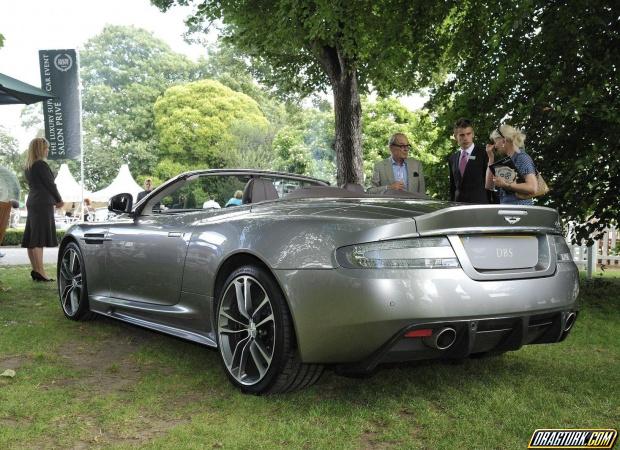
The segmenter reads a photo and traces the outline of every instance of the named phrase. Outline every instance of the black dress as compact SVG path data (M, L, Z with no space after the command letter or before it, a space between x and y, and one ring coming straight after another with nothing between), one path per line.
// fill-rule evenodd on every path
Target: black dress
M62 200L54 181L53 173L45 161L41 160L37 160L31 167L25 171L25 176L29 186L29 194L26 204L28 212L25 229L22 241L22 247L30 248L41 247L56 247L58 244L57 240L54 216L54 205Z

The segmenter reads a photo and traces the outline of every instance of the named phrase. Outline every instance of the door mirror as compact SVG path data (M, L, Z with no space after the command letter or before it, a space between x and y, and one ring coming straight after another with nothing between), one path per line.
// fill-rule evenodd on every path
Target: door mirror
M131 194L127 193L122 193L111 197L108 203L108 210L115 213L120 214L130 213L132 209L133 203L133 199Z

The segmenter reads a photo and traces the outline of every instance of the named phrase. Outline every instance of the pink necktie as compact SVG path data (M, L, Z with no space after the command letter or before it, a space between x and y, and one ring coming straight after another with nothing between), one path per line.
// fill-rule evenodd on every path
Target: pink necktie
M459 163L459 169L461 176L461 178L464 174L465 169L468 161L468 156L467 152L463 150L461 153L461 157Z

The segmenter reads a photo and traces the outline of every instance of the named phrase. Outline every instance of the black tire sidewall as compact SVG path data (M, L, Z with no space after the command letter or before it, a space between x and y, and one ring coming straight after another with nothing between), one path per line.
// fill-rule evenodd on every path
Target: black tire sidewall
M276 380L291 354L292 332L292 327L288 309L284 296L272 275L262 268L250 264L239 268L230 274L218 295L215 311L214 323L215 327L215 333L220 360L225 372L232 383L244 392L255 394L265 393ZM274 316L275 332L274 353L271 364L264 378L254 385L244 385L238 382L228 370L220 349L218 329L219 310L223 296L232 281L241 276L250 276L254 278L262 285L270 299Z
M60 305L64 315L69 319L74 320L79 320L89 312L86 276L83 256L80 248L75 242L70 242L63 248L61 256L60 255L57 271L59 298ZM82 288L78 310L74 315L68 315L65 310L62 303L61 278L61 265L65 255L69 249L73 249L76 252L82 274Z

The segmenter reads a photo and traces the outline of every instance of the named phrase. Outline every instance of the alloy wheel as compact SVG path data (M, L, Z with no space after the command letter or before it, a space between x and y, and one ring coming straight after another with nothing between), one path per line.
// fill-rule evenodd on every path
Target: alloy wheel
M217 328L220 351L227 369L233 378L242 385L248 386L257 384L264 378L270 367L274 356L276 327L272 303L264 287L253 276L243 275L231 281L227 286L219 306Z
M62 307L66 315L72 317L76 315L80 306L80 301L82 297L83 287L83 277L81 261L77 251L72 247L68 247L63 255L59 271L60 299Z

